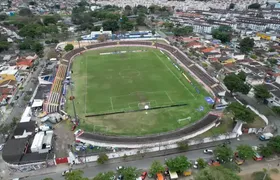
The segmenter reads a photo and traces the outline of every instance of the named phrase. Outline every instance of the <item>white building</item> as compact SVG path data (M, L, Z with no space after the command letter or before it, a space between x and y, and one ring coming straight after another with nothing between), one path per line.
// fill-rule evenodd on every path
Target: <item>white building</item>
M24 112L21 117L20 123L29 122L31 119L32 114L31 107L28 106L28 108L27 106Z
M264 78L257 75L248 75L246 78L246 83L252 86L260 85L264 83Z
M49 152L52 148L52 144L53 132L52 130L48 131L41 131L36 134L32 143L31 148L31 152L34 153L36 152L41 153L45 153Z
M36 126L36 122L34 121L30 121L28 122L18 123L14 132L14 138L16 139L25 138L34 133Z

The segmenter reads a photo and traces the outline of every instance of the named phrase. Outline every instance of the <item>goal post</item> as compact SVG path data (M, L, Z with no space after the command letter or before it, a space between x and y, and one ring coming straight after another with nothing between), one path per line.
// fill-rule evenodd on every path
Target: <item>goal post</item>
M149 109L151 107L151 103L149 102L140 102L142 103L138 103L138 108L141 109Z

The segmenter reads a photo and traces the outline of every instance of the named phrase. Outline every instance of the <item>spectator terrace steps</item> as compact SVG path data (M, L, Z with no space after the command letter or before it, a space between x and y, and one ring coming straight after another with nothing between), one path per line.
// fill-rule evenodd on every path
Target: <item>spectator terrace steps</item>
M204 72L196 66L194 66L194 62L188 58L185 54L178 50L177 48L170 45L157 43L149 41L114 41L112 42L108 42L92 44L87 46L75 49L69 52L65 55L61 61L61 63L58 68L56 75L47 104L47 111L50 113L58 111L61 95L62 95L63 81L66 77L67 69L71 62L71 59L76 55L80 54L84 51L88 49L94 49L102 47L110 47L118 45L127 46L137 46L156 47L170 54L178 60L187 67L191 72L193 74L202 82L212 90L214 94L218 94L219 92L223 92L224 90L214 79L205 72Z

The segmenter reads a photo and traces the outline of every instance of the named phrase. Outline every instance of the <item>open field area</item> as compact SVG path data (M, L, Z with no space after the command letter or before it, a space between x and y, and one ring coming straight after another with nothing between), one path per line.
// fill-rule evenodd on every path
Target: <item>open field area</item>
M176 129L185 126L198 120L204 116L209 110L211 106L207 104L205 97L209 96L203 88L186 73L187 76L193 84L189 83L186 77L184 77L178 67L175 67L172 60L166 55L155 49L136 47L118 47L86 52L76 58L73 63L72 67L73 93L75 97L76 110L81 121L81 128L87 131L119 135L143 135L164 132ZM174 105L185 104L185 106L164 108L155 110L132 112L131 111L147 108L151 108ZM89 117L85 117L85 115L94 115L102 113L110 113L120 111L124 111L127 113ZM67 112L74 114L70 100L67 104Z

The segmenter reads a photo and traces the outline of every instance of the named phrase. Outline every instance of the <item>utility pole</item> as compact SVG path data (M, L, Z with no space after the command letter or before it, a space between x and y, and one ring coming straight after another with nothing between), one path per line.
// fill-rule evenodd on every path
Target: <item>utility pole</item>
M265 174L263 178L263 180L265 180L267 176L269 170L271 166L272 165L268 163L268 168L269 169L265 170Z

